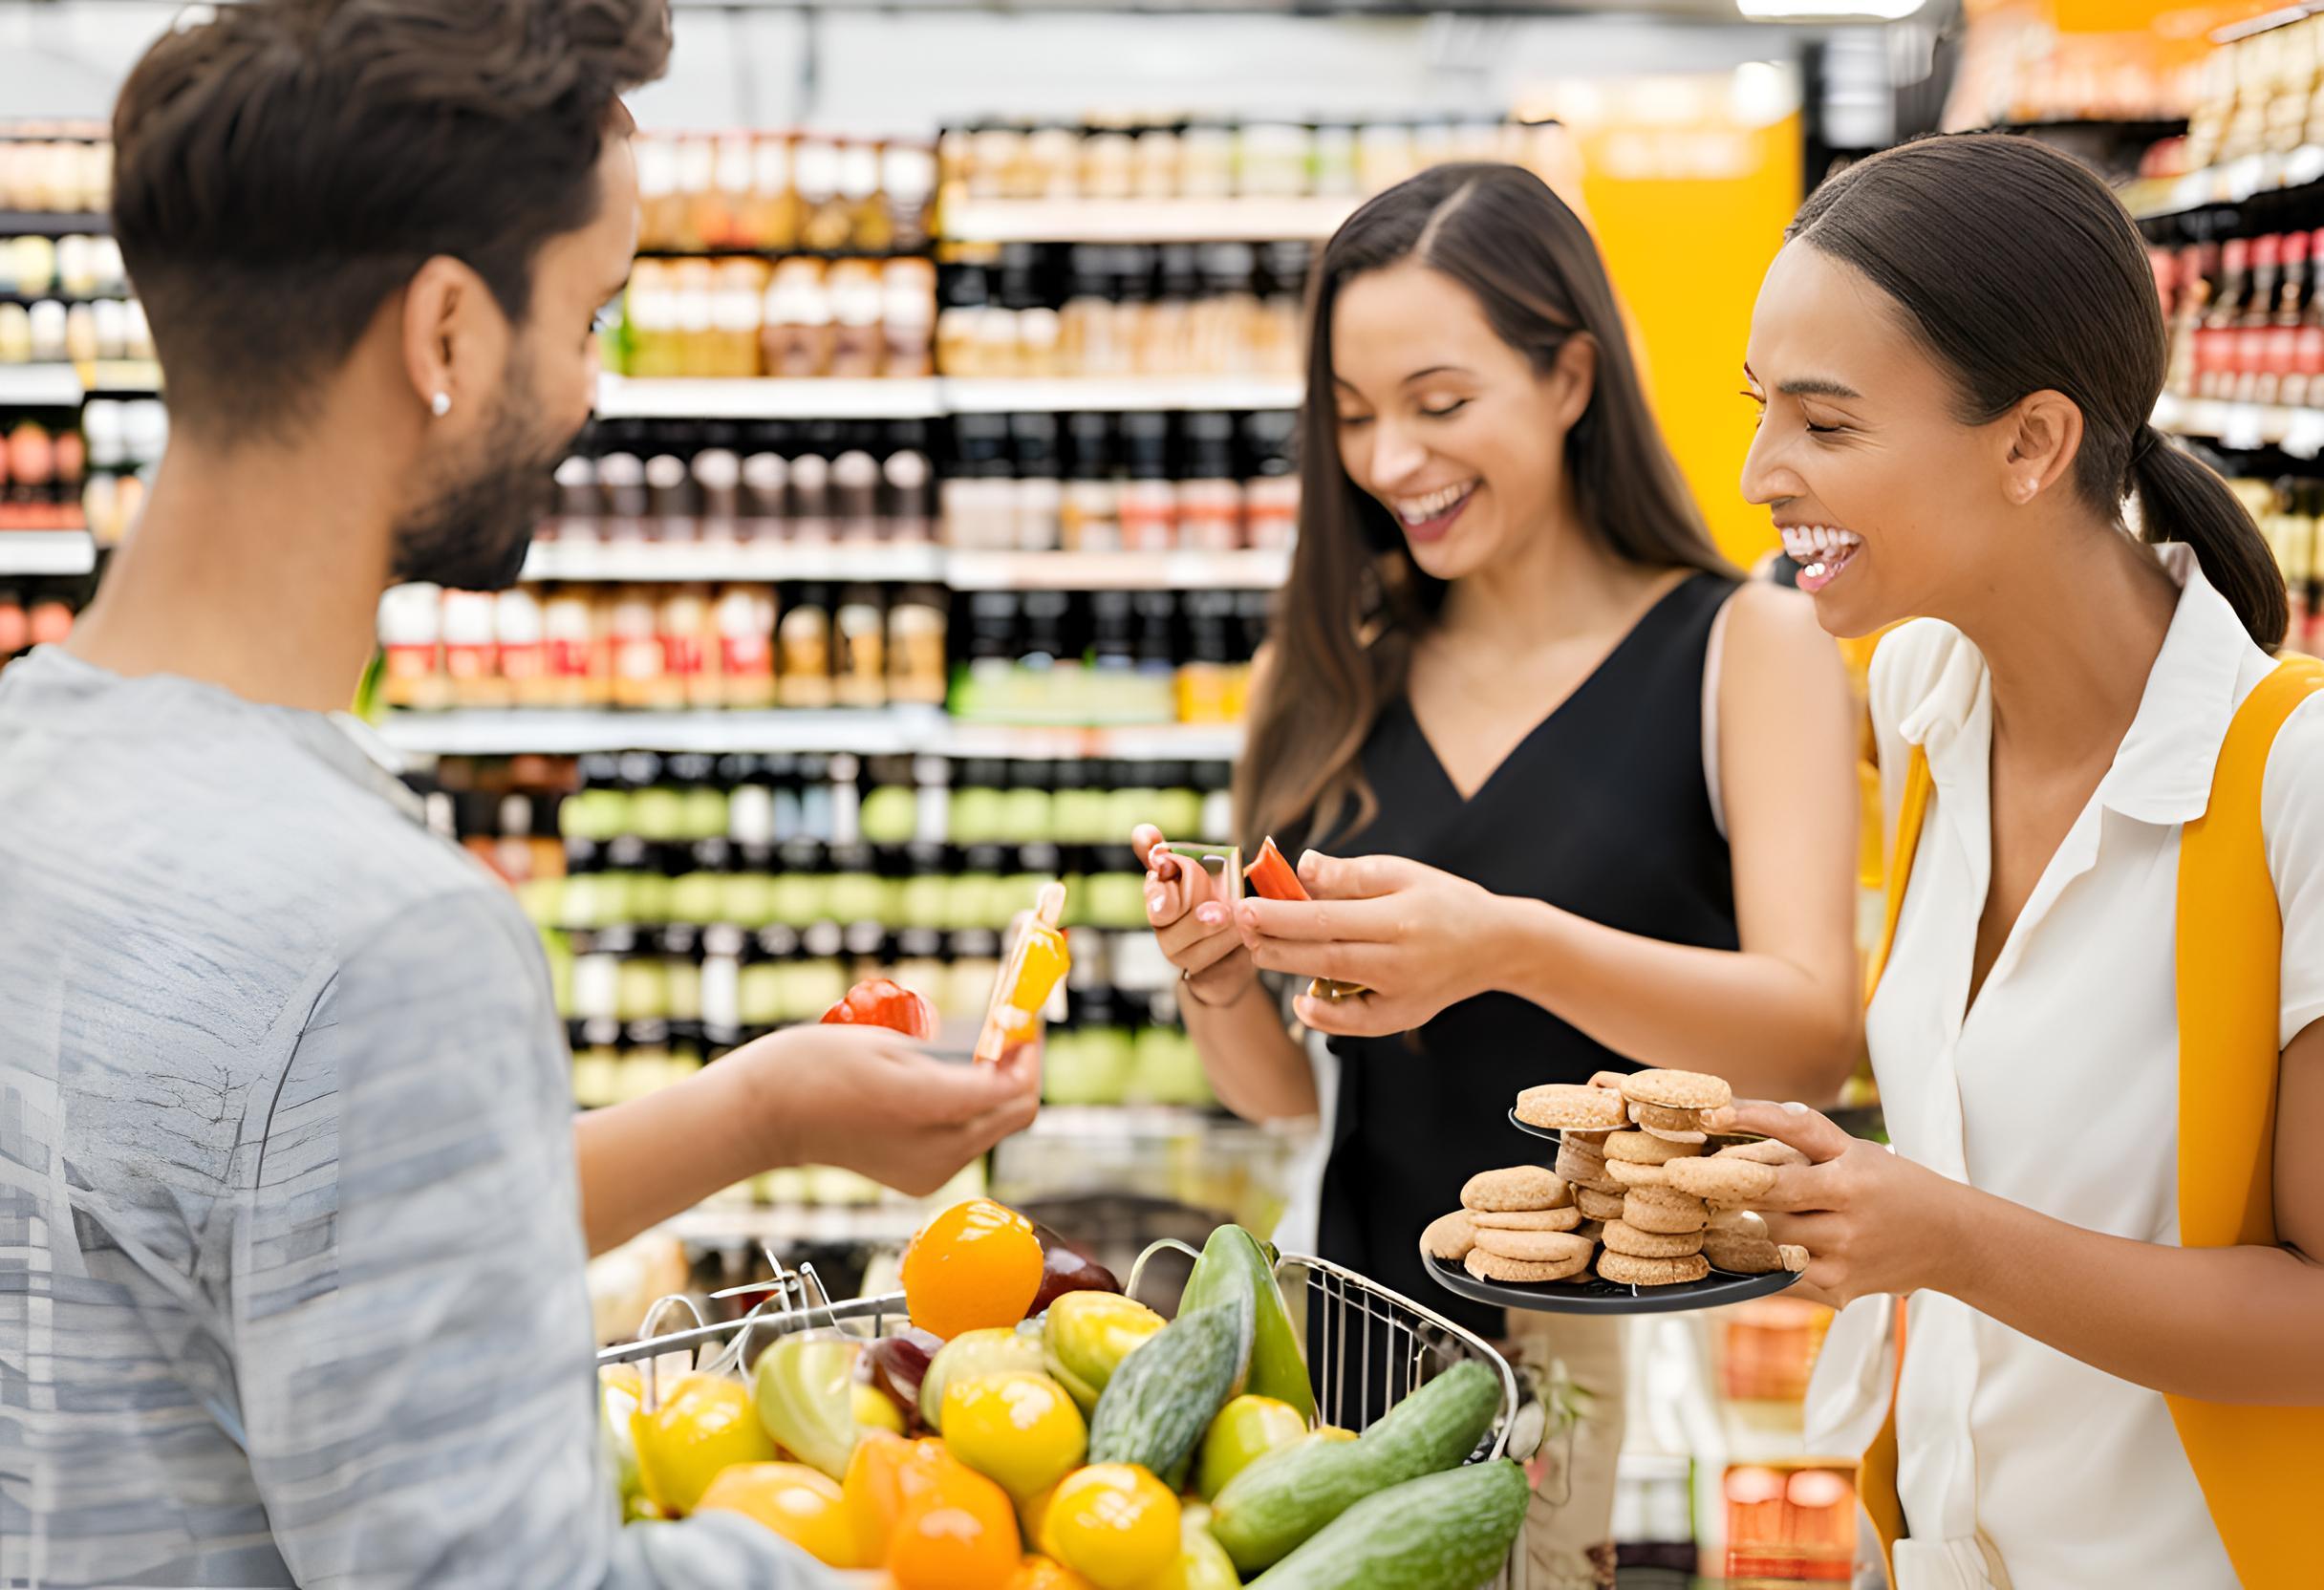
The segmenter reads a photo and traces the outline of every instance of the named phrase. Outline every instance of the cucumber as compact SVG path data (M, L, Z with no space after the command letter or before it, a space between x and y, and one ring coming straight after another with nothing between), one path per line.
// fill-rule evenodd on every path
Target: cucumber
M1090 1424L1088 1463L1136 1463L1159 1477L1182 1471L1200 1437L1244 1371L1251 1332L1249 1300L1243 1299L1184 1313L1124 1358L1100 1396Z
M1269 1569L1363 1498L1463 1463L1492 1426L1502 1406L1500 1378L1479 1362L1462 1362L1406 1397L1356 1441L1310 1438L1259 1458L1228 1483L1215 1498L1212 1533L1246 1576Z
M1254 1334L1247 1383L1237 1387L1236 1394L1250 1393L1275 1398L1298 1409L1311 1427L1315 1420L1316 1407L1308 1371L1267 1251L1250 1232L1232 1224L1215 1228L1186 1284L1180 1305L1182 1313L1246 1294L1254 1300Z
M1464 1467L1410 1480L1360 1501L1254 1582L1248 1590L1473 1590L1493 1579L1505 1562L1523 1525L1531 1491L1521 1466L1506 1460Z

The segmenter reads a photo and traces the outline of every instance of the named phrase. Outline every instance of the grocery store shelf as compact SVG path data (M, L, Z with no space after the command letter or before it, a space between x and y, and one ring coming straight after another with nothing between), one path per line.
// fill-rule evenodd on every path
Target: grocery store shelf
M1360 202L1351 196L1150 200L973 201L948 208L940 230L948 241L984 243L1140 243L1321 240L1334 231Z
M1241 730L1236 725L1173 723L1086 728L962 723L928 707L861 711L689 711L668 712L537 709L391 712L377 729L393 748L410 755L568 755L624 750L711 754L850 753L868 756L916 753L1010 760L1230 761L1240 751Z
M954 550L946 558L945 578L952 589L964 591L1034 590L1267 590L1284 583L1291 556L1286 548L1261 550L1128 552L1007 552Z
M931 544L901 544L715 540L609 545L592 540L536 541L524 565L523 577L527 580L637 582L713 581L934 582L945 579L946 560L942 548Z
M915 1209L875 1205L857 1207L697 1207L663 1223L659 1230L676 1239L705 1245L762 1243L776 1246L903 1242L916 1232L926 1216Z
M579 754L622 750L718 754L843 753L881 755L937 749L947 722L935 709L625 712L601 710L506 709L389 713L377 728L395 749L413 755Z
M0 365L0 405L75 407L82 401L85 390L79 373L70 364L26 364L18 365Z
M136 396L157 394L161 388L161 374L159 362L149 359L97 361L78 367L83 388L92 393Z
M2313 459L2324 452L2324 409L2288 407L2205 399L2183 399L2167 395L2159 400L2151 419L2155 428L2166 434L2210 440L2228 451L2249 451L2273 445L2297 458Z
M60 575L82 575L95 569L97 548L87 529L69 530L0 530L0 576Z
M872 419L934 418L942 412L934 379L637 378L610 375L601 376L596 410L601 419Z
M1233 761L1241 750L1242 730L1235 724L1167 723L1081 728L967 722L951 720L942 743L944 753L955 757L1048 761L1086 759L1178 762Z
M2292 152L2250 155L2226 164L2191 172L2178 178L2143 180L2125 186L2121 196L2135 218L2142 221L2164 218L2211 205L2241 204L2263 193L2307 186L2324 180L2324 145L2306 145Z
M1160 411L1237 411L1297 409L1304 389L1301 380L1256 376L1210 376L1178 377L1163 376L1086 377L1044 379L946 379L942 384L942 406L947 413L1102 412Z

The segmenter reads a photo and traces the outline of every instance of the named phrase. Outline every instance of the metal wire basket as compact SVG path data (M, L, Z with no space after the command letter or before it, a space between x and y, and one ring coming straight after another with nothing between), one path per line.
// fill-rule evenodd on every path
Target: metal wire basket
M1316 1386L1320 1421L1361 1433L1419 1386L1466 1360L1483 1363L1501 1383L1501 1411L1469 1461L1487 1461L1507 1455L1520 1406L1517 1379L1498 1350L1467 1328L1348 1269L1317 1257L1283 1254L1274 1268ZM599 1364L641 1362L642 1406L657 1407L654 1365L664 1354L691 1353L702 1370L745 1369L767 1343L787 1334L829 1328L869 1341L909 1321L902 1292L837 1301L829 1300L810 1263L790 1270L769 1252L774 1279L711 1295L715 1301L764 1291L770 1295L740 1319L707 1323L685 1296L665 1297L649 1313L635 1342L601 1350ZM1478 1590L1525 1590L1525 1552L1521 1535L1501 1573ZM654 1335L662 1314L680 1307L696 1320L693 1328ZM1134 1297L1140 1292L1146 1266L1133 1269L1127 1290ZM1194 1250L1173 1241L1162 1245L1193 1254Z

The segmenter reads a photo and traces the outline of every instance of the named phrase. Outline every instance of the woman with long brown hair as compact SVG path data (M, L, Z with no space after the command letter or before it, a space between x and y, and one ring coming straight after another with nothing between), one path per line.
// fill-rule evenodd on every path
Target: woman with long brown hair
M1609 281L1585 226L1538 178L1517 167L1471 163L1428 171L1366 204L1323 251L1312 302L1300 541L1257 684L1236 801L1239 839L1275 835L1301 863L1319 904L1232 918L1212 879L1141 828L1151 921L1182 976L1186 1019L1221 1100L1255 1120L1323 1115L1329 1152L1320 1200L1319 1250L1496 1337L1513 1334L1499 1312L1452 1300L1424 1278L1416 1239L1474 1173L1533 1157L1504 1116L1521 1087L1652 1064L1721 1072L1742 1092L1831 1098L1858 1052L1852 896L1855 797L1848 694L1837 656L1796 592L1742 584L1714 548L1648 411ZM1609 1325L1564 1321L1547 1340L1589 1405L1568 1472L1555 1476L1529 1539L1537 1586L1610 1582L1609 1517L1621 1393L1618 1339ZM1313 1060L1257 979L1260 970L1348 978L1371 992L1338 1003L1298 999L1300 1021L1331 1041Z

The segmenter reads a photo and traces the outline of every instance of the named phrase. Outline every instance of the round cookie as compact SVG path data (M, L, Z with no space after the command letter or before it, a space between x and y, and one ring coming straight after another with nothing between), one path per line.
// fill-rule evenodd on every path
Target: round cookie
M1561 1263L1577 1259L1585 1264L1594 1243L1570 1232L1505 1231L1480 1227L1476 1233L1476 1250L1495 1257L1532 1263Z
M1555 1209L1569 1203L1571 1194L1564 1182L1553 1172L1538 1166L1522 1166L1479 1172L1465 1183L1460 1199L1464 1208L1472 1211L1505 1212Z
M1705 1250L1706 1242L1703 1233L1677 1235L1646 1232L1620 1220L1606 1223L1601 1239L1609 1252L1644 1258L1669 1258L1682 1257Z
M1668 1181L1666 1168L1658 1164L1640 1164L1625 1160L1609 1159L1605 1165L1610 1177L1626 1191L1644 1186L1654 1187L1667 1187Z
M1525 1261L1494 1255L1475 1248L1465 1257L1464 1266L1472 1276L1481 1279L1514 1283L1548 1282L1568 1279L1584 1272L1588 1268L1590 1249L1585 1245L1581 1256L1555 1262Z
M1634 1188L1625 1201L1624 1221L1640 1230L1668 1235L1685 1235L1704 1230L1709 1216L1700 1199L1666 1187Z
M1583 1217L1579 1208L1569 1205L1551 1210L1506 1212L1472 1212L1473 1226L1479 1232L1490 1229L1517 1232L1570 1232L1578 1226Z
M1556 1174L1577 1187L1592 1187L1603 1191L1621 1185L1612 1181L1603 1153L1593 1146L1578 1141L1576 1134L1566 1133L1561 1142L1556 1164Z
M1542 1128L1613 1129L1626 1124L1622 1098L1609 1090L1576 1085L1545 1085L1524 1089L1517 1096L1515 1112L1521 1123Z
M1732 1090L1725 1079L1699 1073L1663 1069L1650 1069L1632 1074L1624 1080L1622 1091L1628 1103L1689 1110L1703 1110L1727 1107L1732 1103Z
M1802 1246L1782 1243L1777 1250L1782 1268L1792 1273L1804 1273L1811 1259L1810 1252Z
M1603 1240L1604 1222L1594 1219L1584 1219L1575 1230L1575 1235L1584 1237L1595 1244Z
M1674 1161L1664 1167L1669 1189L1726 1205L1743 1205L1764 1196L1775 1186L1777 1168L1747 1160L1698 1157Z
M1782 1268L1778 1246L1764 1235L1738 1230L1706 1230L1703 1235L1701 1252L1715 1269L1734 1274L1756 1275L1771 1273Z
M1427 1227L1422 1235L1423 1249L1433 1257L1454 1261L1465 1258L1474 1246L1474 1227L1471 1214L1466 1211L1457 1211L1437 1218Z
M1615 1283L1641 1286L1681 1284L1702 1280L1709 1275L1710 1265L1700 1254L1669 1258L1644 1258L1605 1250L1599 1257L1596 1267L1599 1277Z
M1811 1162L1806 1154L1777 1139L1765 1138L1722 1147L1711 1157L1739 1160L1777 1167L1805 1165Z
M1621 1218L1625 1193L1609 1193L1593 1187L1584 1185L1577 1187L1574 1194L1578 1211L1584 1219L1603 1221Z
M1632 1104L1629 1110L1631 1120L1640 1127L1668 1131L1693 1132L1702 1130L1700 1111L1646 1104Z
M1699 1150L1691 1146L1676 1144L1642 1131L1633 1130L1617 1132L1609 1136L1604 1145L1603 1157L1610 1163L1616 1160L1657 1167L1673 1159L1694 1155Z
M1675 1130L1654 1126L1641 1124L1637 1128L1646 1134L1675 1145L1686 1146L1698 1154L1708 1140L1708 1134L1700 1130Z
M1614 1072L1609 1070L1602 1070L1595 1073L1589 1080L1588 1085L1594 1088L1606 1089L1620 1093L1630 1073Z

